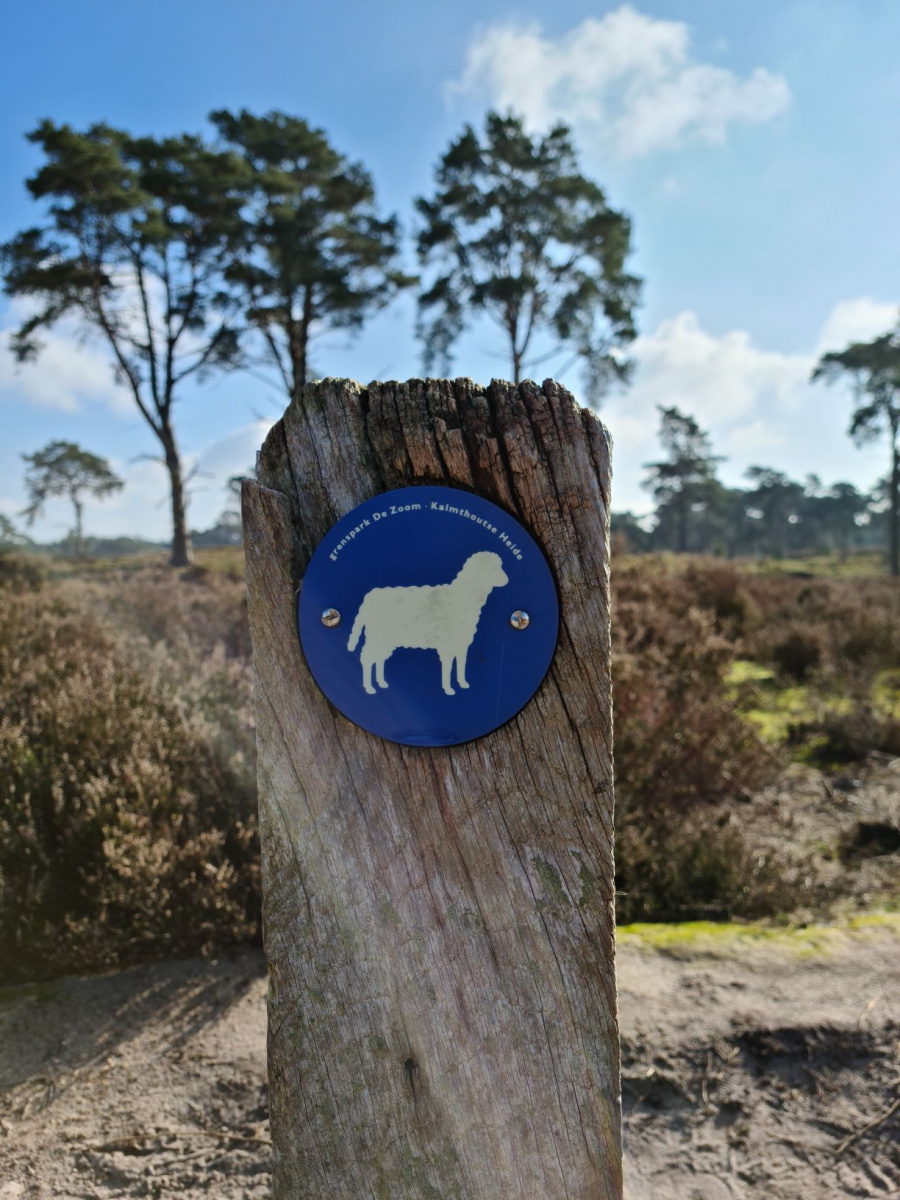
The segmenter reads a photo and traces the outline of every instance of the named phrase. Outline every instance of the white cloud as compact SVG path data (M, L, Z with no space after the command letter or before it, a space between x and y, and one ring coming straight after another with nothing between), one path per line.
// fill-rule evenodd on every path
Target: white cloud
M676 406L694 415L703 425L732 423L751 414L762 400L771 399L782 405L795 406L803 392L811 369L811 356L767 351L756 346L746 331L736 330L717 337L705 331L694 312L683 312L662 322L653 333L639 337L631 350L637 365L633 384L625 400L630 411L635 408L648 414L654 411L656 405Z
M644 464L657 456L658 405L674 406L691 415L710 433L714 450L728 457L722 474L733 483L753 462L766 462L799 478L816 471L826 480L849 479L861 486L871 486L882 457L859 453L845 436L850 404L848 393L809 383L811 373L823 348L839 348L852 340L874 337L896 323L897 307L863 297L839 302L828 312L814 346L805 352L783 353L759 347L745 330L735 330L716 336L703 329L695 313L683 312L661 322L656 330L637 339L631 351L636 364L632 387L610 398L602 412L615 440L616 508L648 509L649 497L639 489Z
M99 331L86 330L74 317L64 316L51 329L39 331L37 336L41 349L35 361L17 365L11 350L12 335L18 327L38 310L36 304L27 297L13 297L0 327L0 400L8 397L42 409L69 412L81 411L86 403L102 404L117 415L133 417L136 407L130 389L116 382L112 355ZM137 320L140 307L134 276L120 271L115 277L120 290L121 309L120 318L136 337L143 334ZM164 306L163 285L158 279L148 281L148 299L154 327L159 329ZM179 355L191 355L203 346L202 337L187 331L179 344Z
M834 307L823 328L817 349L819 354L841 350L852 342L871 340L896 326L900 317L900 305L875 301L867 296L840 302Z
M42 349L35 362L17 365L9 348L13 332L34 311L28 303L15 298L10 305L0 332L0 400L22 401L37 408L67 412L79 411L85 403L101 403L118 415L132 415L134 405L129 393L115 381L110 359L94 342L82 339L74 321L63 319L51 330L40 334Z
M545 36L539 26L504 22L482 29L472 38L462 76L446 85L447 98L486 100L493 106L522 113L532 129L560 119L573 126L586 148L612 150L627 158L677 146L689 139L722 144L732 124L762 124L787 108L791 94L784 78L757 67L745 79L724 68L691 60L689 28L682 22L656 19L625 5L599 19L589 18L558 38Z
M169 503L169 480L164 465L155 459L143 459L138 462L115 460L112 467L125 481L125 487L119 492L90 507L85 517L87 531L96 536L115 536L132 533L153 540L165 540L171 535L171 519Z
M734 427L728 434L724 442L724 449L742 454L774 451L784 446L787 440L784 428L769 421L761 419L756 419L745 424Z
M162 463L154 457L131 458L113 457L111 467L126 482L123 489L97 502L90 502L85 513L85 531L94 536L132 535L165 542L171 537L169 477ZM205 529L213 525L226 506L234 503L227 490L228 479L253 467L256 453L274 421L260 419L182 455L185 476L193 474L188 486L188 519L191 529ZM44 513L27 532L39 542L60 539L72 525L71 505L65 499L50 499ZM20 514L26 500L23 493L17 497L0 497L0 510L12 518L18 527L23 527Z
M204 529L213 525L229 501L226 485L230 477L243 473L254 466L255 456L274 421L260 419L229 433L183 456L185 474L192 476L189 483L188 518L191 528ZM124 531L139 531L142 536L167 540L171 532L168 475L160 462L148 460L133 462L118 460L112 466L126 481L125 489L90 509L88 524L91 533L111 536Z
M245 473L254 468L256 454L269 431L275 423L272 419L259 418L247 426L238 429L206 445L198 454L198 464L200 471L209 473L224 483L232 476Z

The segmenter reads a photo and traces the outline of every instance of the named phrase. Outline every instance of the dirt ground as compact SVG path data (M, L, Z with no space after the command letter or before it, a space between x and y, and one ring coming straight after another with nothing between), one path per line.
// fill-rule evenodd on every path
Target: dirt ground
M675 943L665 953L624 937L618 960L629 1200L829 1200L833 1197L900 1197L900 941L896 927L831 935L815 950L807 938L707 946ZM265 1034L265 965L261 954L249 951L211 961L192 960L6 990L0 997L0 1200L176 1196L184 1199L251 1200L269 1195Z

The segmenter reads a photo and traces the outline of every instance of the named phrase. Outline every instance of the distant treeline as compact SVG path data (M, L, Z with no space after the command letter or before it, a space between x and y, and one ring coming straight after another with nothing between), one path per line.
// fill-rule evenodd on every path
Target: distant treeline
M67 557L116 558L145 554L169 552L170 542L159 542L137 537L122 536L105 538L88 536L83 539L83 549L79 550L76 539L72 533L57 542L41 543L33 541L21 535L6 538L0 527L0 553L13 550L32 554ZM241 545L241 526L229 523L220 523L204 531L192 531L191 536L195 547L210 548Z
M786 557L804 553L836 553L857 549L884 549L889 541L889 481L882 480L869 492L862 491L844 481L826 487L815 474L800 482L776 469L757 465L746 470L747 487L728 487L718 479L717 468L722 459L712 453L708 435L700 429L695 420L674 408L661 408L660 438L667 456L662 461L648 464L644 485L657 503L653 515L637 516L631 511L612 513L612 531L632 552L667 551L740 556Z

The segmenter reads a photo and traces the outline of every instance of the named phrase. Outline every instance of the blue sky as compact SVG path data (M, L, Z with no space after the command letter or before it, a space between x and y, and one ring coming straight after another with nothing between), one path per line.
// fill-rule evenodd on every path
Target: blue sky
M752 462L869 485L886 468L886 447L854 448L845 435L850 395L806 382L817 353L890 328L900 299L900 241L897 237L900 6L890 0L788 0L603 3L396 3L164 0L151 7L35 0L5 14L0 32L0 241L37 218L23 182L38 160L22 135L44 116L80 127L100 118L140 133L202 130L212 108L284 109L326 129L336 147L372 170L381 204L413 228L411 197L428 191L436 159L466 120L477 122L489 106L521 110L535 130L560 117L572 125L584 167L634 219L634 270L646 278L633 387L608 398L602 410L616 444L615 507L648 508L640 465L656 456L657 403L677 403L710 429L730 483ZM158 466L138 457L155 452L152 436L112 381L102 345L65 326L56 331L37 366L16 370L4 344L19 310L0 299L0 510L14 516L23 505L20 456L59 436L109 456L128 482L122 494L88 512L89 532L167 535L166 484ZM184 393L179 421L182 449L198 468L190 518L197 528L210 524L224 503L223 480L250 464L266 426L283 407L278 391L245 374ZM405 378L421 371L412 300L405 298L372 322L358 339L326 338L314 365L318 374ZM454 371L482 380L507 373L491 328L474 329L458 346ZM38 537L60 537L71 519L61 502L33 530ZM562 377L578 393L575 367Z

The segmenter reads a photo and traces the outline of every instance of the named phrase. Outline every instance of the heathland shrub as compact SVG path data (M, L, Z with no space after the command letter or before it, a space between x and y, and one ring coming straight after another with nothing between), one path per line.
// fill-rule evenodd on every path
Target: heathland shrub
M0 551L0 599L7 592L25 592L41 590L46 581L46 571L42 562L33 555L4 551Z
M679 816L671 812L662 820L646 823L632 819L621 823L617 832L617 919L621 925L636 921L725 920L735 917L767 917L787 912L807 899L808 888L801 871L768 852L761 854L749 848L740 830L722 814L694 812Z
M823 637L819 630L812 625L791 627L772 647L772 660L781 673L788 678L799 682L808 678L822 663L824 652Z
M744 636L743 655L759 662L779 666L779 654L789 658L791 652L778 649L795 636L807 644L794 661L808 673L813 671L837 681L861 666L874 671L900 666L900 590L894 581L886 578L859 578L803 580L785 576L748 575L745 586L760 615L757 623Z
M867 700L855 704L846 712L826 711L816 723L809 726L808 732L814 738L813 747L808 756L809 760L825 766L837 766L864 760L874 752L900 758L900 720L897 716L880 712Z
M0 593L0 971L7 979L105 967L137 960L214 949L257 935L259 907L251 679L243 581L234 575L151 568L92 579L65 579L39 591L16 570ZM752 917L788 910L811 899L805 872L750 847L734 817L740 804L779 771L779 756L762 744L725 680L735 656L777 668L779 649L799 631L812 637L820 655L815 665L806 657L804 688L829 688L854 702L827 717L833 725L817 731L823 755L851 757L877 747L900 755L898 721L871 708L872 681L900 659L900 591L886 580L813 580L748 575L716 560L669 563L649 558L616 564L613 579L619 920L672 919L699 915Z
M671 809L684 810L734 799L770 780L778 764L739 712L725 682L727 669L735 657L735 645L717 632L713 614L696 606L681 577L662 570L650 572L638 568L619 571L614 590L614 689L616 732L616 772L620 811Z
M91 589L72 586L52 594L4 594L0 614L0 971L8 979L102 967L146 957L195 953L255 936L258 923L258 856L256 844L253 736L247 663L228 658L221 646L196 652L185 640L175 654L162 640L154 647L135 630L120 631L93 601ZM169 576L169 595L181 585Z
M781 576L747 576L747 586L761 614L761 620L743 639L741 655L774 668L781 680L802 686L806 711L790 731L796 750L808 761L827 766L862 760L872 752L897 753L900 704L885 693L884 678L900 666L900 587L887 578L857 578L802 580Z
M746 586L746 574L739 571L733 564L702 558L688 561L681 575L681 584L692 605L703 611L712 613L715 620L716 631L733 640L743 635L753 628L760 616L758 608Z
M92 602L102 607L118 627L139 633L153 642L162 642L174 649L183 647L191 658L221 648L228 658L250 662L250 645L245 584L240 576L209 571L198 566L176 574L166 567L147 570L116 580L113 587L99 582L91 587ZM78 589L85 589L87 585L79 582Z
M790 906L778 865L751 856L738 829L722 821L722 808L773 779L779 763L740 714L724 680L736 646L716 630L722 620L733 621L736 610L723 611L722 596L735 596L730 579L722 590L727 568L711 586L698 589L696 573L690 584L679 574L643 564L618 570L614 591L614 689L616 729L617 829L616 859L619 920L674 919L698 914L760 916ZM739 602L735 607L744 622L750 609ZM703 608L697 602L697 592L707 601Z

